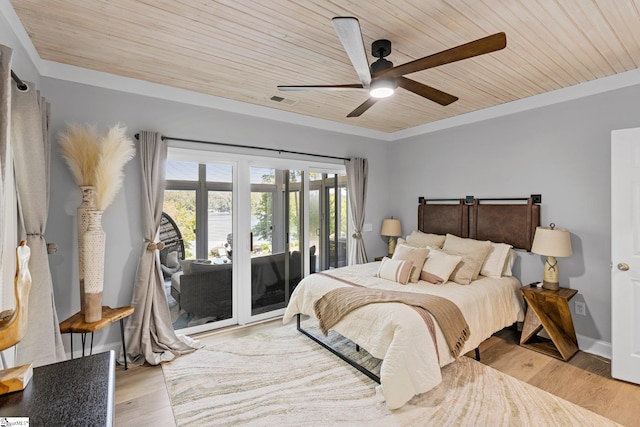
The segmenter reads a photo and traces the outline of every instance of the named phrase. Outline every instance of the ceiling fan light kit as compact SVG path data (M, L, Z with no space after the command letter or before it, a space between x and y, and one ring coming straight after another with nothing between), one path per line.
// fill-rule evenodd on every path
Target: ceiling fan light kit
M444 106L448 105L458 100L455 96L408 78L404 75L497 51L506 47L506 36L503 32L495 34L394 67L392 62L383 59L391 53L391 42L385 39L377 40L372 43L371 53L377 60L369 66L367 59L359 22L356 17L336 17L331 20L336 32L361 82L360 84L313 86L277 86L280 91L313 90L357 90L368 89L370 97L353 111L349 113L346 117L358 117L374 105L378 99L392 96L398 86L413 93Z
M390 79L380 78L372 81L370 88L369 96L376 98L385 98L390 96L394 93L396 85L394 79Z

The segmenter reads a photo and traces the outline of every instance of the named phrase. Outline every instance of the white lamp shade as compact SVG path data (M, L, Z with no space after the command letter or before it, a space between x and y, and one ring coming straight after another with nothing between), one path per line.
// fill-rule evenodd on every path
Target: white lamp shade
M544 256L563 257L571 256L572 251L569 232L567 230L550 227L537 227L532 245L531 252Z
M381 235L384 236L390 236L397 237L402 235L401 223L399 219L389 218L391 219L384 219L382 224Z

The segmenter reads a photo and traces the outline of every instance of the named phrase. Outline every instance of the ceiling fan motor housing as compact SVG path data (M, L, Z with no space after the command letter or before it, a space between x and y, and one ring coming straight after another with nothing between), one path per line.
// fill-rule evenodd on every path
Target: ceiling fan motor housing
M377 40L372 43L372 56L379 58L383 58L387 56L391 53L391 41L384 39L380 39L382 40Z
M374 62L370 65L371 74L375 76L377 74L385 70L393 67L393 63L383 58L387 56L391 53L391 41L384 39L381 40L377 40L372 43L372 55L379 59Z

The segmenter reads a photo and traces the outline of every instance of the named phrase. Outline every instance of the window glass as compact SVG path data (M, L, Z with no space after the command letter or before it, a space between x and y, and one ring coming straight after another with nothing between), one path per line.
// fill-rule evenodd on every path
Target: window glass
M232 182L232 165L216 164L206 164L206 180L209 182L221 182L228 183Z
M224 262L227 259L231 259L233 250L232 245L233 241L232 236L232 191L208 191L208 259L220 259Z
M178 227L183 239L185 250L185 259L193 259L196 255L196 192L191 190L165 190L165 196L164 200L163 211L173 219Z
M250 180L251 184L275 184L275 169L271 168L251 167L250 172L251 176Z
M192 181L198 181L198 163L178 161L167 160L166 169L166 179L169 180Z

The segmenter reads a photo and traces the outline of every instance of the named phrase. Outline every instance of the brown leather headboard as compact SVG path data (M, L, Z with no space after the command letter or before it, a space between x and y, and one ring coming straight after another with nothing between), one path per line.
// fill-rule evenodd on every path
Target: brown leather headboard
M432 199L420 198L418 209L418 229L424 233L445 234L449 233L462 237L467 237L479 240L487 240L510 244L515 248L523 249L530 251L536 227L540 225L540 211L541 195L533 195L527 198L487 199L478 199L468 196L464 199Z

